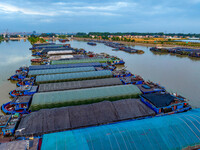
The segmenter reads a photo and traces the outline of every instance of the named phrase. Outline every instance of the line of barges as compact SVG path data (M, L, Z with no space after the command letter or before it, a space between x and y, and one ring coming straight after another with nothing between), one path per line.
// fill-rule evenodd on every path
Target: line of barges
M105 45L113 48L113 51L120 51L118 50L130 53L134 53L143 54L144 52L144 51L132 48L133 47L127 46L124 44L120 44L122 43L108 41L100 40L85 40L90 42L87 43L96 43L94 44L99 43L103 43Z
M168 48L164 47L153 47L149 49L154 52L167 53L181 55L186 55L192 57L200 58L200 49L193 49L189 48L177 47Z
M189 146L198 147L200 144L200 130L199 132L200 124L198 122L200 114L200 109L192 110L187 99L174 93L167 92L165 88L159 84L144 80L141 76L132 73L125 69L118 69L116 64L124 64L123 60L116 57L110 56L103 54L100 55L80 49L71 48L70 45L66 45L50 43L51 44L34 44L31 49L34 55L45 61L41 61L43 65L34 65L27 67L22 67L16 70L16 74L10 77L9 80L18 80L17 88L9 93L14 99L7 103L2 105L2 111L8 115L0 116L0 126L3 136L13 137L15 141L7 143L0 144L0 148L12 149L14 147L24 147L24 149L64 149L99 149L99 145L104 149L138 149L146 148L151 149L168 147L170 149L181 149ZM170 144L167 133L163 131L168 131L172 139L182 136L182 128L190 140L186 140ZM63 57L68 52L73 50L72 57ZM62 50L66 52L58 56L56 53ZM171 134L168 128L173 128L175 134ZM191 120L184 118L184 114L191 119ZM121 145L114 143L119 141ZM173 121L173 125L168 123ZM47 52L53 52L51 55ZM181 120L175 118L182 118L182 122Z

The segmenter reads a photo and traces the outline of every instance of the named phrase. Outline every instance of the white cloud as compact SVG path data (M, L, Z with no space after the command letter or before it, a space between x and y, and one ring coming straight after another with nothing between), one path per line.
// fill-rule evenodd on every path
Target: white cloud
M118 3L111 4L104 6L94 6L96 5L92 6L91 5L89 6L83 6L75 7L77 6L73 7L73 6L69 8L72 9L79 9L94 10L99 10L104 11L102 10L110 11L117 10L124 7L127 7L129 4L125 2L116 2ZM135 5L137 4L133 3L132 6L134 4Z
M51 12L46 12L34 11L30 9L21 8L16 6L11 5L3 3L0 3L0 10L4 12L5 13L21 13L27 15L35 15L50 16L55 16L56 14L57 13Z
M62 16L63 14L71 16L73 15L76 16L91 15L95 15L114 16L119 15L117 11L118 10L122 9L128 6L130 6L130 4L126 2L119 2L111 3L97 4L99 3L94 4L82 3L75 3L77 2L72 3L59 2L55 3L47 4L45 7L37 4L37 3L33 6L29 6L32 4L27 5L27 8L25 8L8 4L4 3L0 3L0 11L3 13L11 14L12 13L20 13L26 15L45 16L50 16L48 17L57 16ZM48 19L45 19L40 21L47 22L52 22ZM135 3L131 3L132 7L133 6L137 5ZM29 8L32 7L34 8Z
M40 22L49 23L55 21L52 19L40 19Z

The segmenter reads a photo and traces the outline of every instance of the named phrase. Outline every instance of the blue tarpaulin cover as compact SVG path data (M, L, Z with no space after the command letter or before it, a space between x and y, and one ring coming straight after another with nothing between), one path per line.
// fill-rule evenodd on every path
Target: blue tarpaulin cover
M67 73L80 72L95 71L95 68L93 67L76 67L74 68L68 68L52 69L36 70L30 70L28 74L30 76L42 75L49 74L58 74Z
M85 63L71 64L67 64L53 65L37 65L29 66L29 70L35 70L52 69L63 68L67 68L82 67L101 67L102 65L101 63L95 62L93 63Z
M42 150L61 150L67 149L78 150L82 149L87 150L125 150L132 150L134 149L141 150L145 149L150 150L160 149L165 150L170 150L181 149L185 148L189 146L193 146L200 145L200 109L195 109L188 112L165 116L133 121L122 122L108 125L104 125L96 127L91 127L73 130L62 132L47 134L43 135Z

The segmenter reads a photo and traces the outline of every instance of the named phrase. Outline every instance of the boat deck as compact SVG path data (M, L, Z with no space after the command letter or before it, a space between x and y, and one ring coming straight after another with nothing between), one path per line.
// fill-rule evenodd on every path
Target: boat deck
M10 119L11 117L11 115L1 115L0 118L0 127L5 127Z
M11 104L22 103L28 103L30 100L32 96L21 96L17 97L13 98L13 99L10 104L13 105Z

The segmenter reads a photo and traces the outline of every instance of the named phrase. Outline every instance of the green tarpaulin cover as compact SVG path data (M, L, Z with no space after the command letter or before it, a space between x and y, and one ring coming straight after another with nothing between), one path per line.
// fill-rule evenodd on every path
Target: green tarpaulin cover
M62 64L69 64L84 63L90 63L94 62L105 63L109 61L110 62L116 61L115 60L108 58L89 58L91 59L86 59L72 60L57 60L51 61L52 66L53 65Z
M46 108L52 108L59 107L76 105L87 104L98 102L106 100L112 101L129 98L138 98L141 93L137 86L133 85L121 85L117 86L102 87L94 88L73 90L61 91L52 92L38 93L34 94L30 108L31 111L34 111Z

